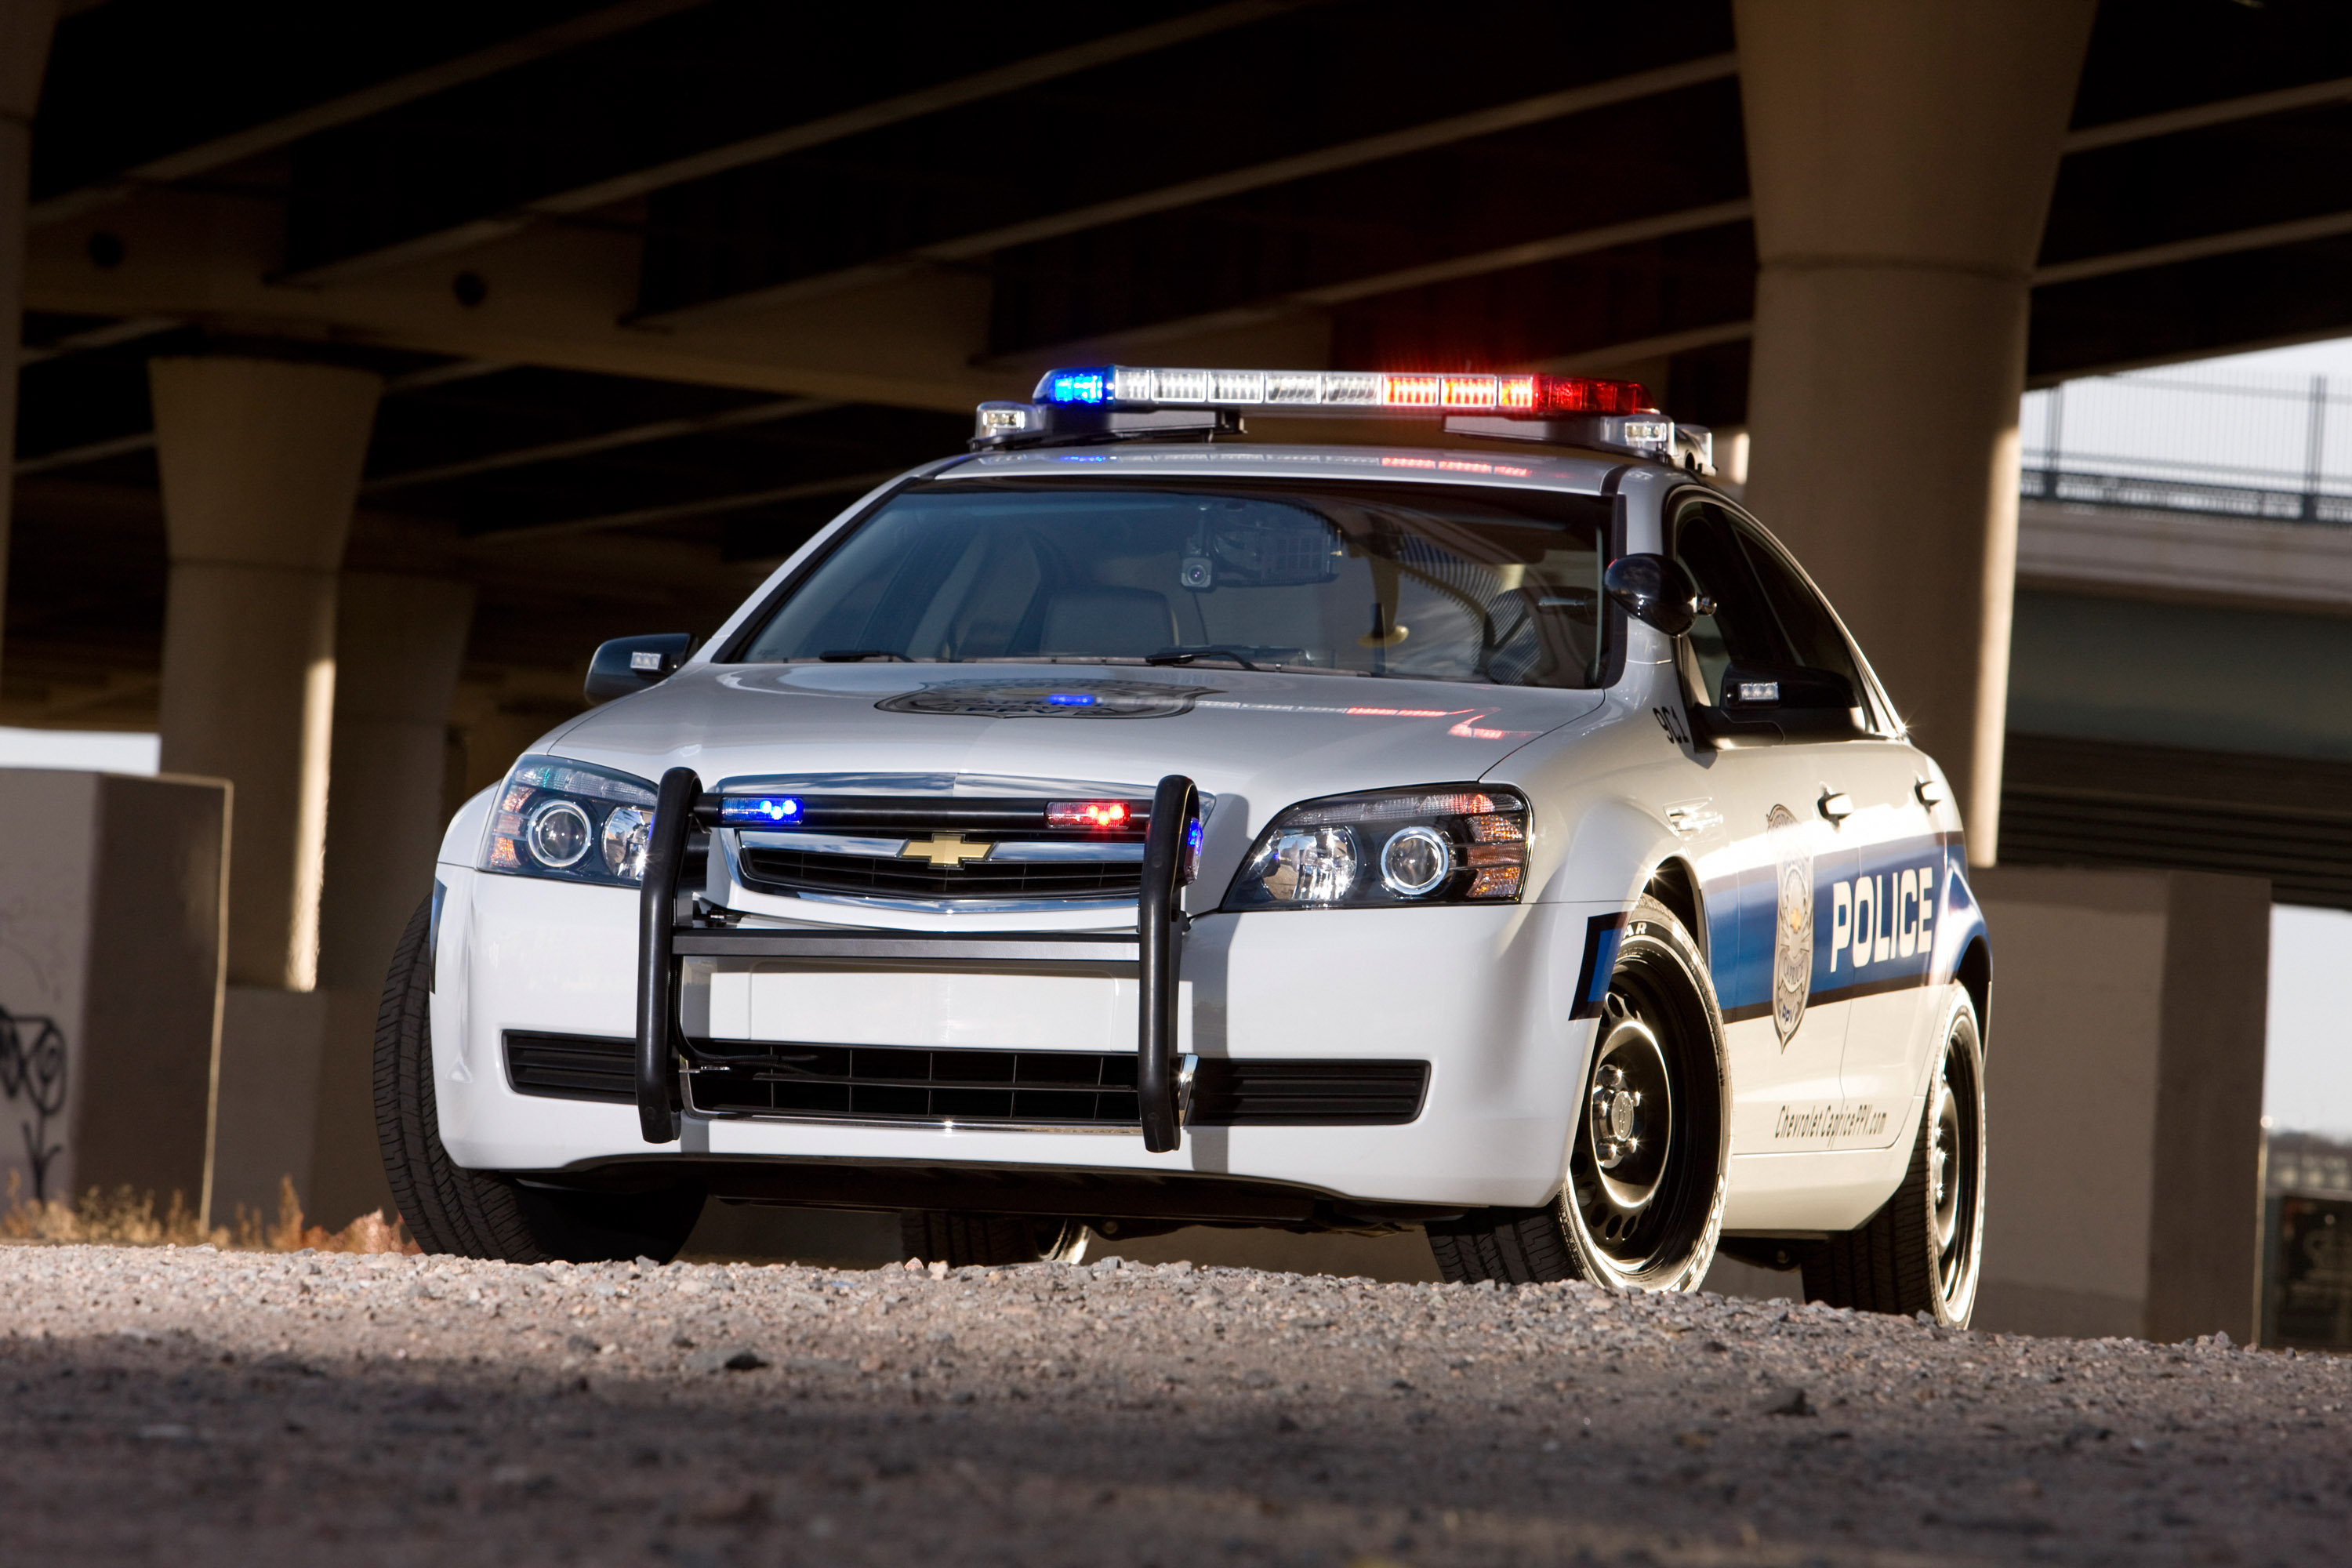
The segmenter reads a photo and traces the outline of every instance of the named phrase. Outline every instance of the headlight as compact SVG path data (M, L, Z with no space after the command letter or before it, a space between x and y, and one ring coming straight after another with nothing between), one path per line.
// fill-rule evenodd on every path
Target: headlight
M531 755L521 758L504 784L489 816L478 865L484 870L611 885L641 884L656 792L651 783L622 773L553 757Z
M1227 910L1358 907L1516 900L1521 894L1527 864L1528 805L1523 795L1505 788L1456 787L1386 792L1305 802L1282 811L1262 834L1223 902Z

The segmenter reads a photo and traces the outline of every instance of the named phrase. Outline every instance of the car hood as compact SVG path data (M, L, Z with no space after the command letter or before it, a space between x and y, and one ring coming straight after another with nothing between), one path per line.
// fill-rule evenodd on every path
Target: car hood
M693 766L707 790L759 779L776 787L1013 795L1080 784L1146 795L1162 775L1181 772L1220 802L1216 816L1228 824L1237 809L1253 833L1276 811L1300 799L1387 786L1475 780L1525 743L1599 707L1601 692L1230 669L1007 663L998 664L691 665L659 686L588 713L550 742L552 752L656 780L668 767Z

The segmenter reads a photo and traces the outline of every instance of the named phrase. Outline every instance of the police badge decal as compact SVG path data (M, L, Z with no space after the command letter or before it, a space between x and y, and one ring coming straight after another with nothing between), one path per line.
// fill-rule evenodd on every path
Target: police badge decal
M1778 900L1774 950L1772 1015L1784 1050L1801 1023L1809 994L1813 963L1812 858L1806 828L1786 806L1775 804L1767 816L1767 826L1777 866Z

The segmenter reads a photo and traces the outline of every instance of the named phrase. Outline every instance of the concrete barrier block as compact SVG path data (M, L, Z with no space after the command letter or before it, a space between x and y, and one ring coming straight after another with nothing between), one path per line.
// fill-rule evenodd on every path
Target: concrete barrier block
M320 1061L310 1184L303 1193L305 1206L315 1221L333 1230L367 1213L379 1210L388 1216L398 1212L385 1174L375 1123L373 1091L373 1036L381 997L376 990L338 989L329 991Z
M1984 1270L1974 1322L1982 1329L2083 1336L2131 1335L2168 1342L2220 1330L2246 1343L2256 1325L2262 1102L2271 893L2266 880L2184 872L1997 868L1974 874L1995 954L1988 1068L1988 1179Z
M0 1182L13 1176L21 1196L64 1200L93 1187L152 1193L160 1208L177 1191L192 1207L201 1202L219 1025L228 790L222 781L18 768L0 771L0 818L18 827L0 864Z
M328 1019L331 993L231 985L225 995L208 1214L212 1225L232 1224L242 1208L273 1223L278 1218L281 1180L291 1178L299 1202L310 1194L321 1047Z

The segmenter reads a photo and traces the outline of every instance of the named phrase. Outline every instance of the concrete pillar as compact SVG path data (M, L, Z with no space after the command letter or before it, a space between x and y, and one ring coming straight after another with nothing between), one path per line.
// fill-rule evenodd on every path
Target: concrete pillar
M320 922L319 986L328 994L310 1190L304 1194L306 1210L331 1228L377 1207L394 1212L375 1139L373 1087L373 1024L391 954L407 921L432 887L435 855L446 825L442 814L449 713L473 613L473 585L436 579L357 573L343 575L339 595L335 647L336 679L325 872Z
M308 1192L327 996L315 991L334 675L336 582L381 383L372 374L329 366L220 357L159 359L149 363L170 560L160 711L163 771L227 778L233 784L226 973L208 1188L212 1221L233 1224L240 1208L275 1218L281 1177Z
M16 388L31 132L58 9L58 0L0 0L0 321L6 324L0 342L0 477L12 471L16 416ZM5 613L12 494L10 486L0 483L0 615Z
M1736 0L1735 15L1759 263L1751 377L1749 503L1796 550L1846 617L1923 747L1937 757L1958 791L1977 864L1995 858L2017 509L2017 407L2023 386L2029 284L2095 7L2084 0Z
M335 587L381 381L366 373L325 366L221 357L155 359L150 368L170 562L160 713L162 770L227 778L234 784L228 975L230 984L308 992L314 985L333 686Z
M2126 1334L2168 1342L2220 1330L2246 1343L2256 1329L2262 1199L2262 1112L2271 907L2269 884L2262 879L2182 872L2000 868L1975 877L1996 960L1987 1064L1989 1149L1984 1263L1974 1326L1984 1330L2085 1336Z

